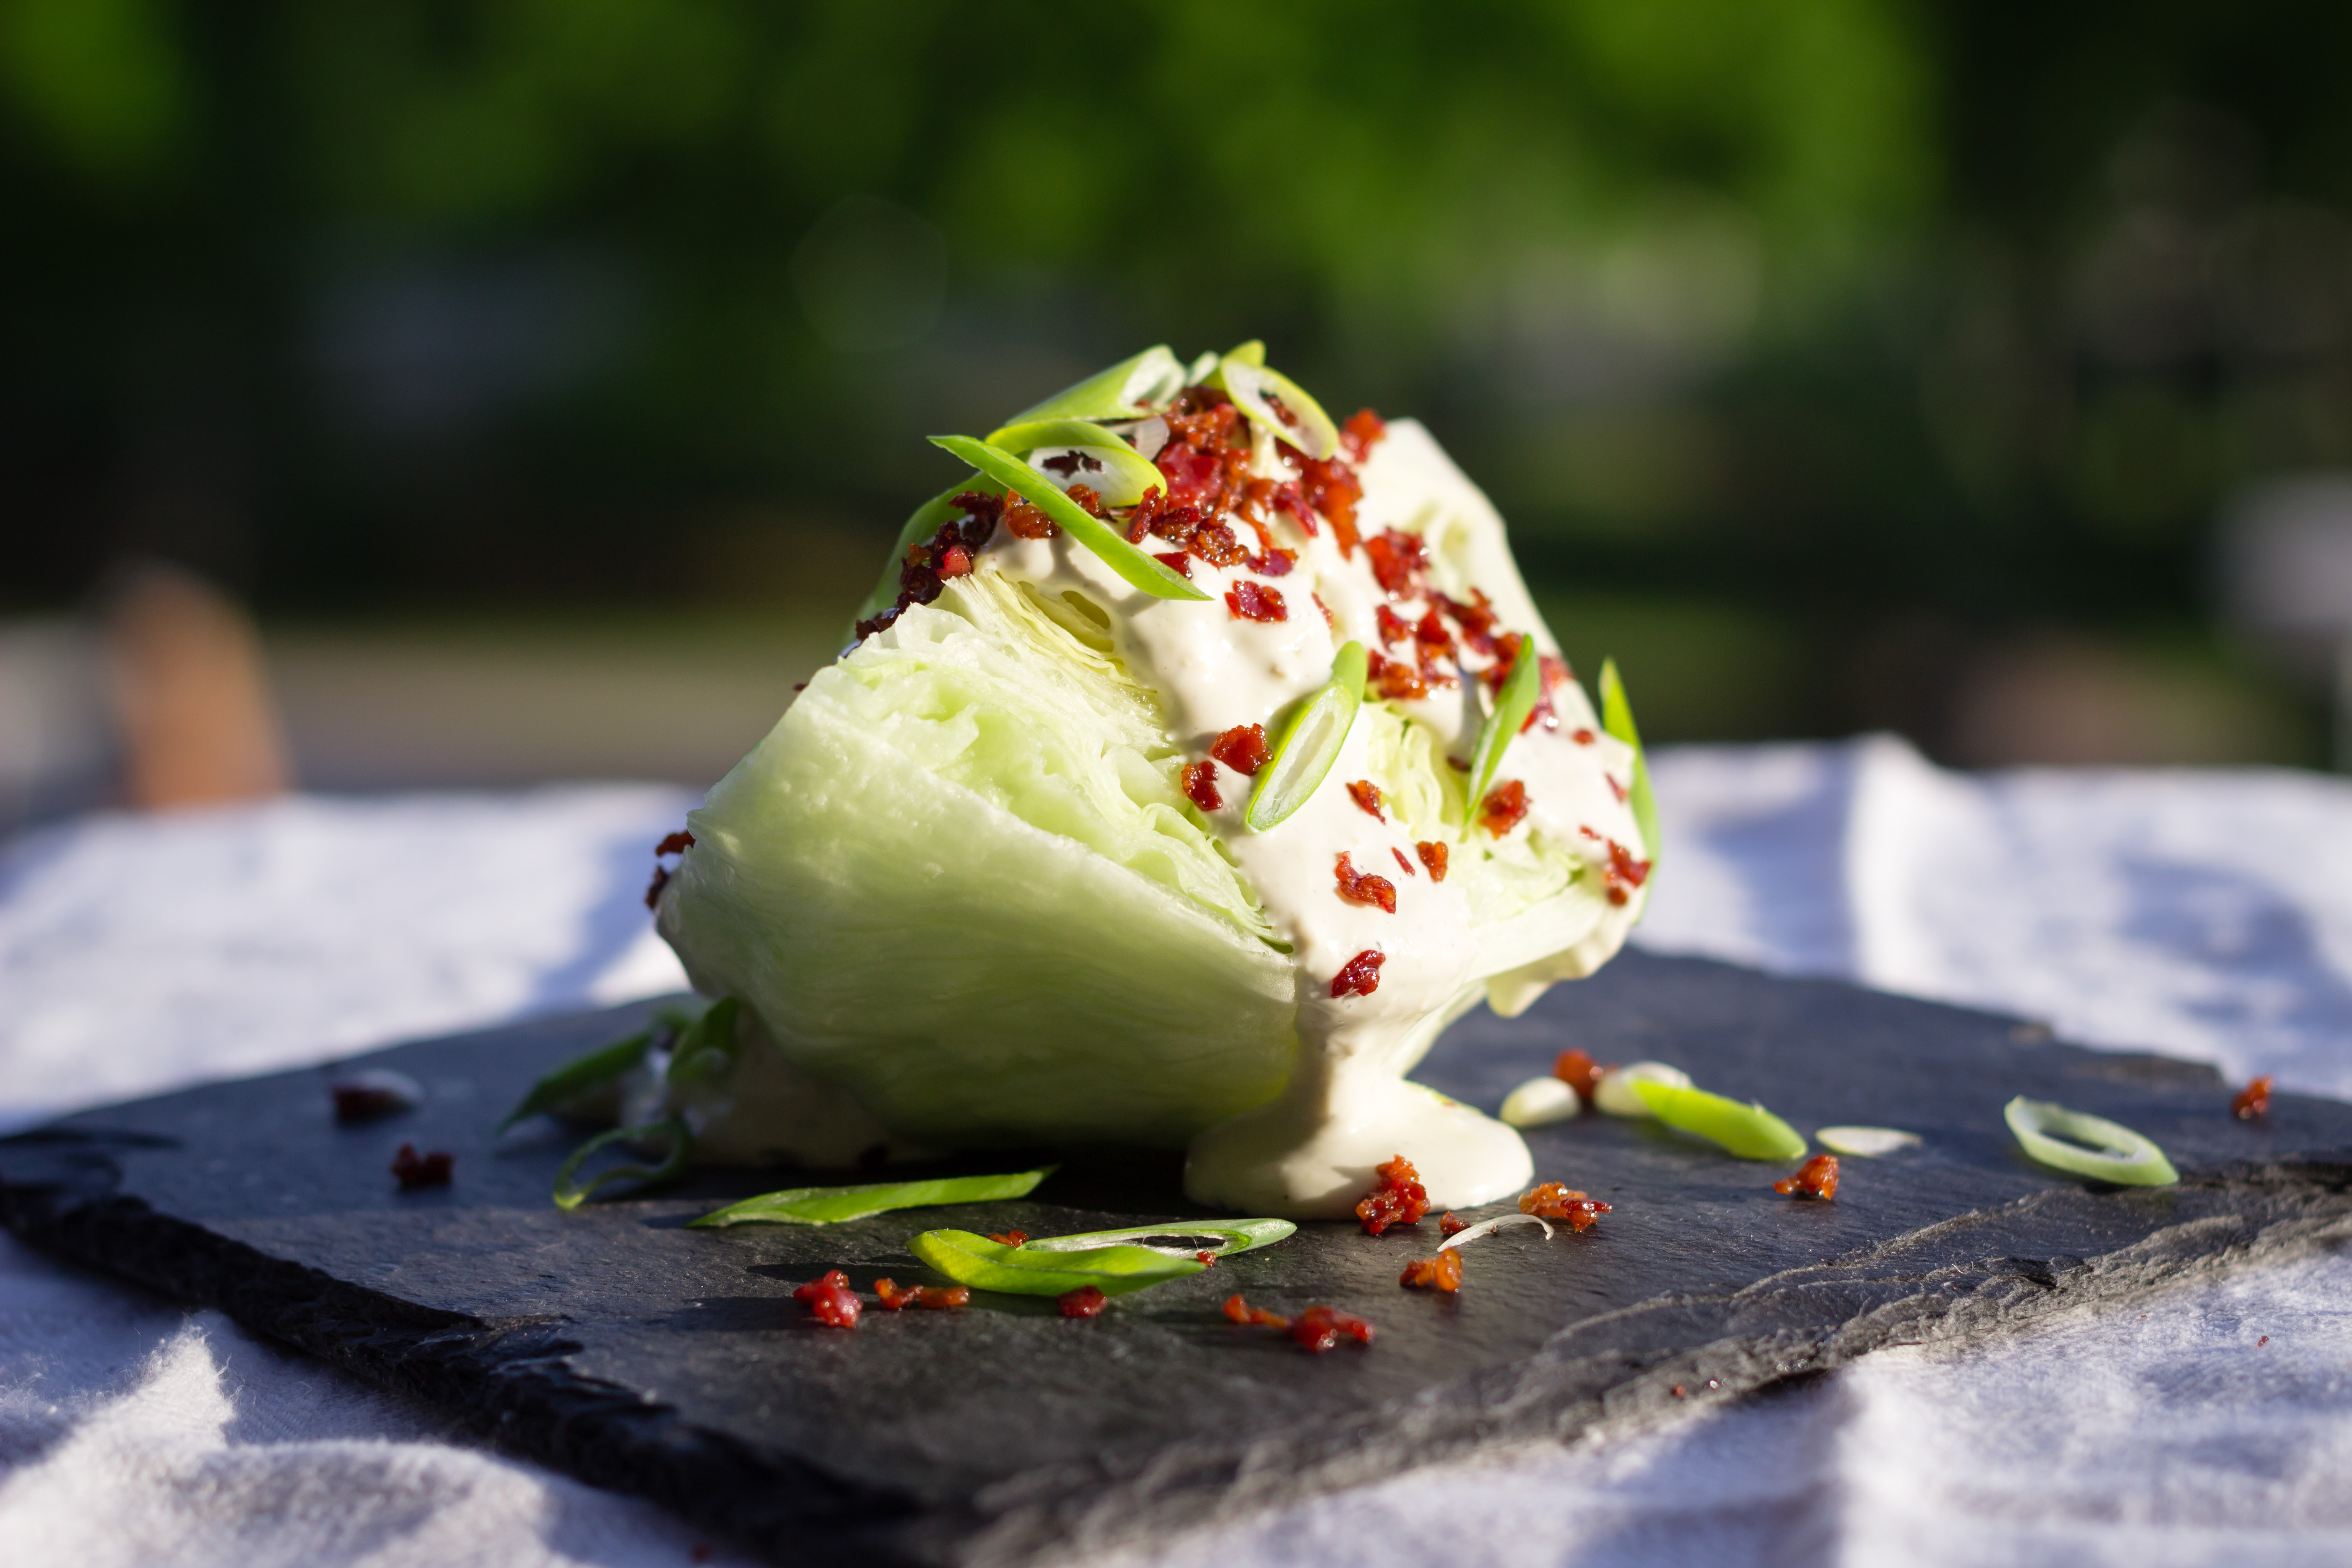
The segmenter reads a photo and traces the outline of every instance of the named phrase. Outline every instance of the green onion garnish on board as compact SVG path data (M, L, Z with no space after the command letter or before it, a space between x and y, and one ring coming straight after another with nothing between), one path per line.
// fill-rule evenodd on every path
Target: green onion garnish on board
M1633 776L1627 799L1643 840L1643 853L1654 874L1661 850L1654 798L1639 735L1622 679L1612 658L1604 660L1600 678L1603 730L1631 747L1634 752Z
M2158 1145L2141 1134L2115 1122L2061 1106L2019 1096L2004 1107L2004 1118L2021 1147L2037 1162L2065 1172L2118 1184L2156 1186L2176 1184L2179 1176Z
M1784 1161L1806 1154L1807 1142L1786 1122L1756 1102L1744 1103L1695 1088L1636 1079L1632 1086L1661 1122L1710 1140L1738 1158L1760 1161Z
M1000 428L986 438L986 444L1026 458L1044 449L1081 454L1093 459L1097 466L1082 478L1110 506L1130 506L1141 501L1149 491L1166 489L1166 477L1122 438L1097 423L1065 418L1025 422Z
M1018 1199L1025 1196L1058 1166L1051 1165L1020 1173L845 1186L786 1189L746 1199L690 1221L688 1228L719 1228L746 1224L824 1225L844 1222L897 1209Z
M676 1037L665 1078L668 1083L685 1083L721 1080L730 1074L735 1065L740 1000L730 996L711 1004L698 1019Z
M1013 1247L967 1231L946 1229L925 1232L910 1239L908 1247L922 1261L959 1283L1000 1293L1057 1297L1089 1286L1108 1296L1129 1293L1203 1271L1206 1266L1194 1252L1124 1243L1117 1238L1140 1237L1213 1237L1229 1245L1200 1249L1220 1257L1265 1245L1294 1233L1295 1226L1281 1220L1257 1219L1210 1225L1188 1222L1046 1238Z
M584 1142L566 1159L554 1176L552 1198L558 1208L573 1210L604 1187L617 1182L636 1182L648 1188L674 1180L685 1170L691 1137L685 1120L675 1116L657 1122L610 1130ZM626 1164L609 1168L583 1185L575 1185L572 1179L583 1165L598 1152L614 1143L657 1137L668 1139L669 1152L657 1166Z
M523 1099L496 1128L499 1133L531 1116L560 1110L565 1104L635 1069L644 1060L659 1035L681 1037L690 1031L708 1006L698 999L690 1003L666 1006L656 1011L655 1023L644 1030L575 1058L539 1079Z
M1337 650L1331 681L1297 706L1276 737L1269 761L1261 768L1245 811L1245 823L1254 831L1266 831L1290 816L1311 797L1335 763L1360 708L1368 666L1367 653L1360 643L1350 641Z
M1145 594L1162 599L1206 600L1210 595L1131 543L1117 529L1087 512L1049 479L1016 456L966 436L930 437L930 441L1027 500L1101 559L1121 578Z
M1496 696L1493 710L1482 727L1468 773L1467 812L1474 820L1510 743L1519 733L1541 695L1540 659L1531 636L1517 635L1513 666Z

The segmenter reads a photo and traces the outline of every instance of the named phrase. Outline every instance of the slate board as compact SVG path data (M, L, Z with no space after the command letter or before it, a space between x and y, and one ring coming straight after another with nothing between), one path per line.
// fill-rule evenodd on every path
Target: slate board
M1885 1160L1850 1159L1834 1205L1791 1202L1769 1189L1778 1174L1651 1125L1590 1116L1531 1135L1538 1176L1594 1191L1616 1210L1584 1237L1509 1230L1474 1247L1456 1299L1399 1290L1397 1271L1438 1241L1434 1222L1375 1239L1334 1224L1068 1321L1049 1302L986 1298L963 1313L870 1311L852 1333L818 1326L788 1296L793 1285L837 1265L863 1289L878 1275L926 1279L903 1242L930 1226L1051 1234L1183 1216L1177 1162L1077 1152L1029 1202L893 1214L834 1227L681 1228L717 1201L793 1183L772 1173L706 1173L657 1197L560 1214L546 1199L551 1171L578 1135L543 1121L495 1139L496 1120L548 1066L625 1031L643 1006L405 1046L360 1059L408 1071L431 1090L418 1110L355 1128L333 1122L321 1070L226 1083L86 1114L0 1142L0 1219L29 1240L191 1300L457 1415L505 1446L599 1484L641 1493L781 1563L997 1563L1051 1560L1495 1445L1553 1438L1821 1371L1883 1345L2000 1331L2070 1304L2125 1301L2182 1275L2352 1236L2352 1104L2282 1094L2266 1121L2237 1121L2210 1069L2158 1057L2084 1052L2018 1021L1706 963L1630 953L1513 1022L1479 1013L1451 1030L1417 1078L1488 1108L1570 1043L1603 1060L1666 1059L1723 1093L1764 1100L1802 1130L1851 1121L1916 1130L1925 1148ZM2094 1190L2023 1161L1999 1113L2021 1091L2116 1119L2161 1142L2187 1178L2170 1190ZM1330 1301L1375 1321L1378 1343L1314 1357L1277 1334L1227 1324L1215 1304L1234 1289L1281 1312ZM456 1154L450 1189L401 1194L386 1165L406 1141ZM1016 1169L1001 1156L955 1168Z

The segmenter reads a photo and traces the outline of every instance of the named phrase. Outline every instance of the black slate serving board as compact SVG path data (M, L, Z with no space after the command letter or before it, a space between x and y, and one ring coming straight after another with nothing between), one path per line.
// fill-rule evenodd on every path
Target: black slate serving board
M1451 1030L1417 1078L1486 1107L1573 1043L1602 1060L1667 1059L1722 1093L1763 1099L1804 1131L1840 1121L1895 1125L1923 1134L1923 1149L1884 1160L1848 1159L1835 1204L1793 1203L1769 1189L1782 1169L1740 1162L1654 1125L1590 1116L1531 1135L1538 1175L1591 1190L1616 1210L1583 1237L1508 1230L1472 1248L1458 1298L1400 1290L1402 1264L1435 1249L1435 1221L1376 1239L1335 1224L1117 1303L1096 1321L1063 1321L1049 1301L984 1298L964 1313L870 1311L854 1332L820 1327L788 1295L794 1284L839 1265L863 1290L879 1275L927 1279L903 1242L931 1226L1051 1234L1184 1216L1175 1161L1071 1156L1029 1202L890 1214L835 1227L681 1228L719 1200L816 1178L708 1173L655 1197L559 1213L547 1201L551 1173L578 1134L542 1121L496 1139L496 1120L548 1066L623 1032L644 1008L551 1020L373 1054L429 1086L424 1107L358 1128L333 1121L322 1072L282 1073L91 1112L0 1142L0 1219L31 1241L229 1313L253 1328L459 1415L500 1443L598 1483L645 1494L782 1563L992 1563L1049 1560L1497 1444L1551 1438L1826 1369L1878 1346L2002 1330L2067 1304L2125 1300L2181 1275L2352 1236L2352 1104L2282 1094L2263 1121L2233 1120L2229 1088L2202 1066L2073 1048L2019 1021L1700 962L1632 953L1513 1022L1479 1013ZM2187 1178L2169 1190L2097 1190L2024 1162L1999 1113L2020 1092L2115 1118L2161 1142ZM1330 1301L1376 1322L1378 1343L1312 1356L1278 1334L1226 1323L1216 1303L1233 1290L1281 1312ZM402 1194L386 1169L402 1142L456 1154L450 1188Z

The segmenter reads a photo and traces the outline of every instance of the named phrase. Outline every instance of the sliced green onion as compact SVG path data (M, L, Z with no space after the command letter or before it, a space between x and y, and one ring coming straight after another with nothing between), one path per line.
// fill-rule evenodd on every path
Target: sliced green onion
M552 1198L558 1207L567 1210L577 1208L596 1192L615 1182L634 1181L648 1188L674 1180L685 1168L690 1143L689 1129L681 1118L672 1117L657 1122L607 1131L584 1142L566 1159L554 1176ZM627 1164L613 1167L583 1185L574 1186L572 1178L588 1159L612 1143L656 1136L666 1136L670 1142L670 1152L658 1166Z
M1213 350L1204 352L1186 367L1184 384L1189 387L1206 384L1216 373L1223 357Z
M1219 358L1237 362L1246 366L1264 367L1265 361L1265 349L1262 340L1249 340L1236 346Z
M988 436L987 444L1031 459L1031 466L1065 490L1073 482L1086 482L1112 506L1134 506L1150 491L1166 489L1166 479L1157 468L1120 437L1099 425L1075 419L1049 419L1008 426ZM1076 452L1093 458L1099 466L1098 471L1063 479L1039 466L1033 455L1042 451Z
M681 1031L673 1046L665 1080L675 1084L722 1080L733 1070L738 1045L736 1028L740 1008L740 1000L730 996L713 1003L688 1027Z
M1571 1119L1581 1113L1581 1101L1575 1089L1556 1077L1548 1075L1523 1081L1506 1097L1498 1111L1499 1120L1510 1127L1524 1129L1544 1126Z
M1808 1144L1789 1124L1757 1103L1746 1104L1700 1089L1638 1079L1632 1086L1661 1122L1710 1140L1739 1158L1760 1161L1782 1161L1805 1155Z
M742 1224L824 1225L844 1222L897 1209L1008 1200L1024 1197L1057 1167L1050 1165L1021 1173L845 1186L786 1189L743 1200L690 1221L688 1228L721 1228Z
M2176 1184L2179 1177L2160 1148L2143 1135L2110 1121L2021 1096L2011 1100L2004 1109L2004 1119L2026 1152L2039 1163L2067 1172L2118 1184L2156 1186Z
M1542 694L1540 659L1531 636L1518 635L1514 665L1496 697L1493 710L1482 728L1468 773L1467 814L1474 821L1511 742L1517 736Z
M1334 765L1360 708L1369 660L1361 643L1351 641L1342 646L1335 657L1332 680L1296 708L1276 741L1271 759L1260 771L1244 815L1247 826L1255 831L1267 831L1295 813L1311 797Z
M1184 385L1185 367L1166 345L1157 345L1073 385L1015 416L1008 425L1056 418L1103 419L1136 417L1146 411L1146 406L1164 402Z
M1624 688L1612 659L1604 659L1600 678L1603 729L1633 750L1633 773L1628 793L1628 801L1643 841L1643 856L1649 861L1654 874L1661 854L1656 807L1643 748Z
M1143 592L1157 598L1206 600L1210 595L1126 540L1118 530L1089 514L1069 499L1052 480L1013 454L964 436L931 437L934 443L1029 500L1105 562L1118 576Z
M1507 1226L1532 1224L1541 1227L1546 1240L1551 1239L1554 1234L1551 1225L1540 1216L1524 1213L1514 1213L1499 1215L1466 1227L1441 1242L1438 1251L1456 1248Z
M1210 1249L1162 1247L1146 1248L1179 1257L1194 1257L1202 1249L1223 1257L1267 1246L1294 1235L1297 1226L1290 1221L1276 1218L1257 1218L1229 1222L1182 1222L1031 1239L1024 1245L1030 1251L1064 1252L1088 1250L1098 1246L1148 1237L1213 1237L1223 1245Z
M919 506L902 526L880 579L853 616L853 622L869 619L894 605L900 590L902 570L908 547L928 542L945 522L964 514L950 503L955 497L975 489L990 495L1002 495L1003 486L987 482L976 472Z
M553 1110L571 1100L628 1073L643 1062L655 1038L655 1029L650 1028L600 1047L571 1060L539 1079L523 1099L499 1124L496 1131L502 1132L524 1119Z
M942 1228L911 1237L908 1247L919 1259L960 1284L1008 1294L1057 1296L1091 1286L1108 1296L1128 1293L1202 1271L1207 1266L1194 1258L1137 1246L1111 1245L1068 1252L1031 1247L1011 1247L968 1231Z
M1644 1118L1652 1115L1648 1103L1640 1097L1635 1086L1644 1081L1679 1088L1689 1088L1693 1083L1688 1074L1671 1065L1654 1061L1642 1061L1602 1070L1594 1083L1592 1097L1595 1110L1622 1118Z
M1339 428L1313 397L1283 374L1262 365L1263 345L1248 344L1261 355L1255 363L1240 357L1240 350L1223 356L1216 378L1243 416L1316 460L1329 459L1339 449ZM1281 416L1285 409L1294 417L1286 422Z
M1833 1126L1818 1128L1813 1140L1833 1152L1860 1157L1882 1157L1902 1149L1919 1146L1923 1142L1917 1134L1889 1128L1864 1126Z

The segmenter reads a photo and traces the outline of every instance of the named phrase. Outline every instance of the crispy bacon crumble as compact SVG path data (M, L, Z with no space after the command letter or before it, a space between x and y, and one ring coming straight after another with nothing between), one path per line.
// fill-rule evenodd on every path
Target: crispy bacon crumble
M1402 1288L1427 1289L1447 1294L1456 1293L1460 1289L1463 1271L1460 1249L1447 1248L1430 1258L1412 1260L1407 1263L1400 1277L1400 1284Z
M1224 598L1232 617L1265 623L1283 622L1287 616L1286 607L1280 591L1244 580L1226 591Z
M1366 1234L1377 1237L1391 1226L1415 1226L1429 1212L1428 1194L1411 1161L1400 1154L1376 1167L1377 1184L1356 1205L1355 1212Z
M1580 1048L1570 1048L1559 1053L1551 1075L1570 1086L1587 1107L1593 1103L1600 1078L1611 1068L1596 1063L1589 1054Z
M1481 801L1478 815L1479 826L1498 839L1512 831L1526 816L1528 808L1528 797L1523 782L1515 779L1505 781L1494 786Z
M1030 1238L1027 1233L1016 1228L1002 1234L990 1234L985 1238L991 1241L1009 1247L1018 1247L1025 1245Z
M1348 961L1335 975L1330 984L1329 994L1333 1000L1348 995L1368 996L1378 989L1381 969L1385 961L1385 954L1378 948L1363 950Z
M1064 1317L1089 1319L1099 1315L1107 1304L1108 1298L1097 1287L1085 1286L1063 1294L1057 1298L1059 1314Z
M1379 821L1385 823L1386 819L1382 807L1383 795L1378 785L1368 780L1358 780L1346 784L1347 792L1358 807Z
M420 1153L413 1143L403 1142L389 1167L403 1191L448 1185L451 1181L454 1163L452 1154L442 1150Z
M2266 1116L2269 1110L2273 1075L2265 1074L2254 1078L2233 1098L2231 1108L2233 1115L2239 1119L2245 1120Z
M1264 727L1259 724L1233 727L1221 733L1210 748L1210 755L1235 772L1247 776L1254 776L1270 757L1270 749Z
M1433 881L1442 883L1445 879L1449 856L1448 846L1442 842L1422 841L1415 844L1416 855L1430 872Z
M1349 903L1381 909L1384 913L1394 914L1397 907L1396 889L1393 881L1375 874L1360 872L1352 867L1349 854L1343 852L1337 857L1335 868L1336 888L1339 898Z
M1236 1293L1227 1298L1222 1304L1223 1314L1234 1323L1244 1326L1262 1326L1286 1330L1291 1320L1267 1310L1249 1306L1243 1295Z
M845 1272L835 1268L818 1278L796 1288L792 1293L794 1300L807 1306L811 1313L822 1323L837 1328L854 1329L861 1313L861 1302L850 1288Z
M1580 1233L1595 1224L1600 1215L1612 1212L1612 1205L1590 1198L1586 1194L1556 1182L1544 1183L1519 1197L1519 1211L1540 1218L1566 1222L1574 1233Z
M1185 764L1181 771L1180 779L1181 793L1204 813L1220 810L1223 803L1216 784L1214 764L1207 760Z
M1792 1175L1774 1183L1772 1189L1784 1195L1829 1201L1834 1198L1840 1181L1839 1163L1835 1154L1822 1153L1807 1160Z
M1440 1229L1442 1236L1449 1238L1470 1227L1468 1222L1461 1220L1448 1210L1440 1220Z
M961 1310L969 1304L971 1294L969 1288L962 1286L940 1287L923 1286L901 1289L891 1278L880 1278L874 1282L874 1289L880 1305L887 1310L899 1311L910 1307L934 1310Z
M1315 1353L1321 1354L1336 1347L1344 1338L1368 1346L1375 1338L1375 1330L1369 1322L1326 1305L1310 1306L1289 1324L1289 1333L1296 1342Z

